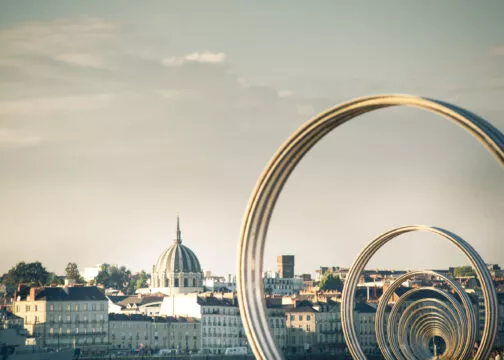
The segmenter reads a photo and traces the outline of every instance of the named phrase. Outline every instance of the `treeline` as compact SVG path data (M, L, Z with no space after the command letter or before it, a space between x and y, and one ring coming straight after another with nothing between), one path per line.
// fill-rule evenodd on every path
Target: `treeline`
M48 272L40 261L28 263L21 262L12 267L8 272L0 276L0 283L4 285L11 292L20 284L24 284L32 286L40 286L61 285L65 283L65 278L77 284L97 285L106 288L112 288L121 291L126 294L133 294L138 289L147 286L147 282L149 275L144 271L134 274L124 266L120 266L105 264L102 265L98 274L95 278L87 283L80 273L77 264L73 262L69 262L64 270L65 275L61 276L52 272Z

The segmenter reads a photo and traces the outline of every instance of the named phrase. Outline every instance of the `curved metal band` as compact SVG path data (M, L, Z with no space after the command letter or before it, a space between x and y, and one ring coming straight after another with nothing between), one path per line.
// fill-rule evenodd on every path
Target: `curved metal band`
M449 340L442 336L445 339L446 349L445 353L451 358L455 359L459 359L463 349L463 337L465 336L465 332L463 331L461 321L448 305L440 301L435 308L443 316L450 327L455 329L455 333L451 336ZM418 312L422 312L428 309L432 308L432 306L422 306L418 309L412 311L410 310L413 306L413 303L411 307L406 310L401 317L398 328L398 336L397 336L400 347L408 360L414 357L408 355L408 348L403 341L408 341L408 329L411 329L411 322ZM410 341L409 346L412 347L416 344L412 341L411 333L409 336Z
M366 358L359 344L354 326L353 309L355 305L354 295L360 275L371 258L381 247L399 235L413 231L427 231L439 235L448 240L464 253L473 267L480 281L484 297L485 307L485 324L480 347L475 358L476 360L485 359L490 352L496 335L497 327L497 299L491 276L483 260L470 244L458 236L446 230L440 228L416 225L418 226L407 226L391 230L381 235L364 248L355 261L350 270L345 281L345 285L342 298L342 327L349 350L354 359L362 360ZM401 278L401 283L407 280L412 273L408 273L400 277L394 282L395 287L399 287ZM381 300L377 310L377 321L379 318L378 312L380 308L384 306ZM442 275L433 272L433 275L440 277L446 280L447 278ZM463 294L466 291L461 290L459 296L464 299ZM392 285L385 293L392 294L388 291L393 291ZM385 340L380 338L379 342Z
M276 202L287 179L302 158L318 141L335 128L357 116L377 109L395 106L411 106L427 110L446 117L465 129L483 144L502 166L504 166L504 137L502 133L485 120L457 106L434 100L406 95L385 95L366 97L347 102L326 111L307 123L285 142L267 166L256 185L245 214L241 232L238 262L237 289L242 319L249 343L257 359L283 359L269 328L264 301L264 291L262 281L263 255L269 222Z
M411 359L412 357L405 353L402 346L406 346L405 338L401 333L408 325L404 323L406 315L411 313L415 314L423 310L426 306L431 308L431 304L436 304L437 308L447 316L449 323L453 325L456 332L454 341L457 345L456 347L457 351L452 354L452 358L462 359L463 345L467 342L471 347L473 343L469 336L465 336L466 332L463 331L463 327L470 321L466 316L462 308L452 295L440 289L432 287L424 287L412 289L403 294L394 305L387 321L387 335L388 343L396 359ZM398 322L398 318L402 305L407 301L410 296L423 291L435 292L441 295L447 300L451 307L441 300L433 298L425 298L414 301L403 311ZM447 347L452 344L446 343ZM381 331L383 335L383 327Z
M401 318L398 328L397 344L390 346L398 346L407 360L415 359L414 353L416 353L415 349L423 347L428 349L428 341L434 336L439 336L444 339L446 346L444 357L452 359L461 359L460 354L463 350L463 345L460 338L464 336L461 327L460 321L445 303L440 302L435 306L427 305L413 310L413 304L408 307ZM428 330L432 331L421 333L416 331L412 322L424 315L429 316L435 313L443 320L439 326L433 326ZM430 310L430 312L424 313L426 310ZM419 312L421 316L417 316Z
M386 307L394 293L404 282L419 275L431 275L440 278L449 284L455 291L461 300L467 321L467 330L469 335L467 340L464 344L464 350L460 359L466 359L470 356L471 347L474 342L476 334L476 322L470 299L465 291L459 283L446 276L430 270L416 271L407 273L397 278L388 288L382 296L378 305L376 313L375 328L378 344L383 355L387 360L391 360L395 359L394 354L389 350L385 336L383 323L384 321ZM355 265L364 266L368 262L362 263L357 261L352 267L347 277L342 302L342 326L345 332L346 323L343 319L343 313L348 317L349 300L353 301L353 294L349 280L353 282L353 279L358 270ZM351 337L352 335L348 333L347 345L352 346L359 347L357 339ZM361 253L363 260L374 255L366 253L366 250L370 245ZM349 315L353 317L352 311Z

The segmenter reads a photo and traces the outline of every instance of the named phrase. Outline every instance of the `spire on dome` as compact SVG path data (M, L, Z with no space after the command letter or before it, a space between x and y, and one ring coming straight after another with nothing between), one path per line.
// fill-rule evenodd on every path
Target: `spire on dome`
M182 243L180 227L179 216L177 213L177 227L175 243L180 244Z

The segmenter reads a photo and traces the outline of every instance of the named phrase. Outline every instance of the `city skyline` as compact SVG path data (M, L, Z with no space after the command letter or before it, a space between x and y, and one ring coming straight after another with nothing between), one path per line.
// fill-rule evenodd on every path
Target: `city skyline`
M0 231L3 247L0 274L21 261L40 261L51 271L62 273L67 261L76 261L81 268L107 261L147 272L175 236L176 214L180 212L183 242L199 256L202 267L218 274L234 273L241 220L256 181L274 152L299 126L328 107L359 96L382 93L408 93L446 100L477 113L504 130L504 111L500 102L504 93L503 3L490 1L484 9L465 2L434 4L395 4L388 7L365 1L360 7L321 2L319 7L284 2L252 5L225 2L198 4L200 11L190 11L194 3L156 2L125 7L114 1L72 4L59 2L1 1L0 28ZM396 226L420 223L450 228L474 246L487 262L503 264L500 220L504 211L504 173L479 143L447 121L417 109L390 109L366 116L343 127L312 150L293 175L280 198L271 223L264 270L274 269L276 254L295 254L297 273L312 272L320 265L350 266L361 248L380 233ZM445 268L466 263L448 244L439 243L426 234L414 234L380 252L371 266L383 268ZM421 236L426 241L406 241Z

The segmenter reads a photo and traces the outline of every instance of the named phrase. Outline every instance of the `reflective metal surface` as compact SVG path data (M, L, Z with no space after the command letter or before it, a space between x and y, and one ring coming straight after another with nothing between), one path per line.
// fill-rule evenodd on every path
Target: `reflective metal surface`
M238 260L238 274L237 278L238 296L242 319L249 343L257 359L282 359L283 355L276 345L268 324L264 300L264 292L262 280L263 262L263 254L269 223L276 201L289 176L306 153L325 135L340 125L362 114L382 108L396 106L409 106L424 109L443 116L459 125L479 140L497 160L504 167L504 137L502 133L485 120L459 107L436 100L405 95L384 95L360 98L337 106L324 112L304 125L284 143L267 166L257 183L248 205L242 227ZM490 323L488 310L494 305L489 300L484 302L487 310L485 324ZM489 331L486 342L494 336ZM480 351L479 358L484 355ZM429 332L428 327L423 333ZM358 356L364 355L357 351ZM356 357L361 360L366 357Z

